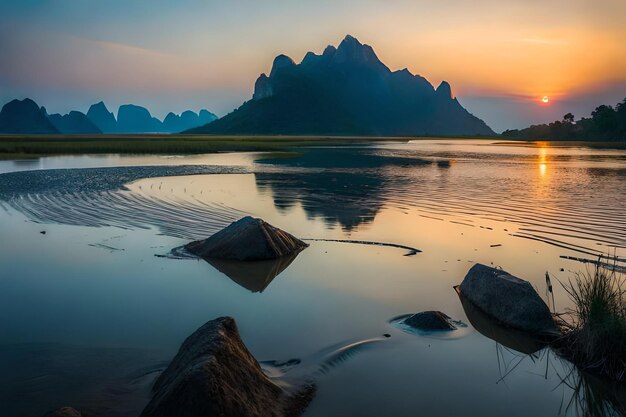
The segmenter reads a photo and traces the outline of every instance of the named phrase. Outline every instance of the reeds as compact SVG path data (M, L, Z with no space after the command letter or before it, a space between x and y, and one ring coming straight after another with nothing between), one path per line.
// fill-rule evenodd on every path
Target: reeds
M625 277L617 271L617 263L606 264L601 257L593 268L578 273L566 283L561 283L574 303L574 308L566 312L567 319L561 316L561 323L565 336L557 342L561 351L580 368L619 381L626 381L626 288Z

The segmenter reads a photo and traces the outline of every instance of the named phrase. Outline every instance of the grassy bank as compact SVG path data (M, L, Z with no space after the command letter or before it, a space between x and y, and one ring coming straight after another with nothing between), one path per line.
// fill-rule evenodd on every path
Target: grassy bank
M575 306L560 323L564 330L564 336L557 344L559 351L583 370L619 381L626 381L626 277L616 271L616 266L603 263L601 258L594 269L579 273L564 286Z
M41 135L0 135L0 159L11 159L28 158L49 155L96 154L110 153L123 154L194 154L233 151L275 151L306 146L346 146L364 143L386 141L396 141L405 142L415 138L361 137L318 137L296 136L219 136L197 135Z
M0 135L0 159L26 159L52 155L109 154L176 154L180 155L225 152L260 151L280 151L293 148L312 146L343 146L390 141L399 142L407 142L413 140L485 139L499 145L541 147L580 147L626 149L626 143L605 142L569 142L565 141L553 142L531 141L504 141L500 138L494 137L358 137L332 136L224 136L202 135L101 135Z

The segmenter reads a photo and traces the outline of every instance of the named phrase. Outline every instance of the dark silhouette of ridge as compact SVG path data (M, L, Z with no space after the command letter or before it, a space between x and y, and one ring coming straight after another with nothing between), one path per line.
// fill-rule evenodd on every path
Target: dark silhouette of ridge
M119 106L117 121L119 133L155 133L162 132L162 122L152 116L146 108L140 106L129 104Z
M91 105L87 113L87 117L91 120L93 124L99 128L102 133L114 133L118 131L117 121L113 113L109 111L103 101L98 102L98 103Z
M264 73L256 80L253 98L228 115L207 125L189 130L188 133L239 134L313 134L336 135L490 135L495 134L483 121L467 112L453 95L449 84L444 82L436 89L423 77L411 74L408 70L392 71L380 61L371 47L360 43L356 38L348 35L337 48L329 45L320 56L309 51L299 65L285 55L275 57L269 77Z
M198 116L198 120L199 126L201 126L211 122L218 119L217 115L205 109L201 109L199 112Z
M152 116L146 108L130 104L120 106L117 120L113 113L109 111L103 101L91 105L87 114L77 111L70 111L67 115L55 114L48 114L45 107L41 107L29 98L22 100L14 100L4 105L0 114L0 133L29 134L53 134L57 133L72 134L82 133L86 134L143 133L176 133L207 124L217 119L216 115L203 108L198 113L188 110L179 115L170 112L163 122Z
M172 133L181 132L196 127L202 126L211 122L217 119L217 116L205 109L202 109L198 114L189 110L185 111L179 115L177 115L172 112L168 113L163 122L162 130L165 132Z
M3 106L0 112L0 133L25 134L52 134L59 133L58 129L54 126L47 116L44 109L40 108L33 100L27 98L23 100L13 100Z
M92 134L103 133L84 113L77 111L72 111L66 115L56 114L48 115L48 118L60 133L69 134L74 134L87 133Z

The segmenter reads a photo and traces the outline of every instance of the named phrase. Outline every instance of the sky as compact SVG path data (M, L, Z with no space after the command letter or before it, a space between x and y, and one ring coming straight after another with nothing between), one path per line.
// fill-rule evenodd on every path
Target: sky
M442 80L448 81L460 102L472 113L482 118L497 131L560 119L567 112L586 117L598 104L614 104L626 98L626 0L438 0L321 0L309 1L287 0L0 0L0 105L14 98L31 97L50 112L65 113L74 109L86 112L90 104L103 100L113 112L120 104L131 103L145 106L160 119L170 111L209 109L221 117L252 96L254 82L260 73L269 71L274 57L283 52L299 62L309 50L320 54L327 44L337 45L347 33L372 46L381 60L393 70L406 68L427 78L435 87ZM547 105L540 101L543 96L550 97Z

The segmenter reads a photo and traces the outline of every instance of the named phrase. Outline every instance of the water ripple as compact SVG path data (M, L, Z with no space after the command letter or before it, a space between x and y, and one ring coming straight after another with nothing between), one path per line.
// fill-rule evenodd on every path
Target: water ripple
M224 226L246 214L241 211L217 202L203 202L197 199L182 200L164 197L158 197L134 193L126 189L124 185L140 178L186 175L236 173L246 172L239 168L204 166L157 167L135 167L32 171L24 171L0 175L0 205L18 210L35 222L99 227L110 226L126 229L157 227L163 234L184 239L200 239L212 234Z

